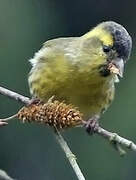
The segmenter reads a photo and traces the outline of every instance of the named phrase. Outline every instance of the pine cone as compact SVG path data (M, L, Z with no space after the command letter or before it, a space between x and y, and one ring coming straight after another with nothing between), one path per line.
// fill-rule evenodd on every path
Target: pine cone
M77 108L71 105L67 105L63 102L55 101L54 102L50 102L43 104L44 103L32 104L30 105L22 108L18 113L18 117L21 121L26 122L36 122L46 124L50 126L55 127L59 129L61 129L78 126L82 124L82 115L77 109Z

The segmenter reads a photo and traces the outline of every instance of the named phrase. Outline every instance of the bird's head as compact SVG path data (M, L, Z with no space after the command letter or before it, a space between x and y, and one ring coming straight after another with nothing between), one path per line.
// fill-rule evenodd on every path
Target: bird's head
M84 35L85 38L93 42L92 44L93 44L94 49L99 49L98 51L94 50L94 52L98 53L99 56L104 56L103 60L101 61L101 58L99 58L101 62L100 61L99 64L99 71L102 76L106 77L112 74L114 74L118 75L122 77L123 76L124 66L124 65L129 58L131 52L132 46L132 40L130 36L124 27L121 25L112 21L106 21L108 22L104 22L98 25L93 29L91 31Z

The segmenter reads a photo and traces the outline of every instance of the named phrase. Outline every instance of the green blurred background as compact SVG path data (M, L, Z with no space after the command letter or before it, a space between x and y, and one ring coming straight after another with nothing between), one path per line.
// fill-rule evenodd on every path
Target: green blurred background
M47 0L0 0L0 85L16 91L22 94L29 96L29 91L27 81L28 73L31 67L28 61L41 46L44 41L57 37L64 36L79 36L85 33L92 27L102 21L109 20L113 20L125 26L133 38L133 51L131 59L128 63L126 68L124 77L119 84L116 84L116 98L110 109L103 115L101 122L102 126L112 131L117 132L123 136L128 138L136 142L136 62L135 57L136 21L136 0L120 0L71 0L67 1ZM75 180L77 179L70 166L61 149L57 143L51 130L47 127L41 125L31 124L22 124L17 120L13 120L9 125L0 129L0 168L8 172L13 177L19 180ZM101 137L96 136L90 137L85 133L84 129L72 129L63 133L72 150L76 155L82 170L87 180L91 179L98 180L136 180L136 153L130 152L123 158ZM22 105L12 100L10 100L6 97L0 96L0 117L6 117L15 113Z

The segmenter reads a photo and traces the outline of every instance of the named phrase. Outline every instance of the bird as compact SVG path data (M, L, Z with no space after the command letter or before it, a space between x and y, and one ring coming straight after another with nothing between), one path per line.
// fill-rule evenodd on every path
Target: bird
M35 53L34 57L30 61L32 67L29 74L28 79L29 86L32 97L41 101L46 102L50 97L54 96L54 98L60 101L64 101L69 104L69 103L79 108L79 109L84 115L86 131L89 133L94 133L99 126L99 120L101 116L108 108L112 102L114 98L115 92L115 83L119 81L123 76L124 70L124 66L130 57L131 52L132 48L132 38L124 27L118 23L111 21L106 21L100 23L95 27L90 30L90 31L79 37L62 37L46 41L43 46L39 51Z

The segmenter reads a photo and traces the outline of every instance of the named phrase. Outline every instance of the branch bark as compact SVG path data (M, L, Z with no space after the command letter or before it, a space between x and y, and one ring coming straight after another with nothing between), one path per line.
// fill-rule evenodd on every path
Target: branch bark
M85 180L85 178L82 173L76 161L76 157L72 152L69 147L67 143L61 135L59 131L56 129L56 136L55 136L58 142L61 146L62 150L66 153L65 154L69 161L76 174L76 176L77 176L79 180Z
M125 147L134 151L136 151L136 144L132 142L132 141L122 137L115 133L110 132L100 127L99 127L97 131L97 135L98 134L111 141L117 142L119 144Z

